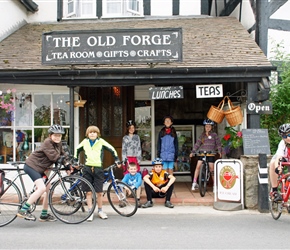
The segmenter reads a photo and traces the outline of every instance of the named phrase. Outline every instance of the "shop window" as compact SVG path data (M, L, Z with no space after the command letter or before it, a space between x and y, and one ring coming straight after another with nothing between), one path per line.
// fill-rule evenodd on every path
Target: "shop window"
M34 150L38 148L41 144L48 136L47 130L51 124L57 123L64 126L66 133L63 138L64 140L68 140L69 124L69 106L64 102L70 99L68 94L54 94L52 93L42 94L27 92L15 92L15 110L1 115L0 132L0 163L7 163L7 161L13 161L17 160L24 161ZM4 110L0 110L1 113Z
M135 120L138 133L139 137L140 136L142 152L142 161L151 161L151 144L152 140L151 129L151 102L152 101L149 100L145 101L135 101Z

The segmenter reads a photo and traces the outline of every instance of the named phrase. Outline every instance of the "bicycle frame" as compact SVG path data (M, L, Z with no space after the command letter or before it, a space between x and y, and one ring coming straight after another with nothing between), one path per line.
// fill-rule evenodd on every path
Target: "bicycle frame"
M290 177L290 172L289 172L285 174L283 173L285 168L287 167L289 170L290 164L290 162L280 162L280 166L282 166L282 172L278 177L278 187L281 182L282 184L282 190L280 190L280 194L282 195L282 199L284 203L288 203L288 200L290 196L290 189L289 185L287 188L285 181L286 183L287 178ZM288 205L289 207L290 205L290 204Z

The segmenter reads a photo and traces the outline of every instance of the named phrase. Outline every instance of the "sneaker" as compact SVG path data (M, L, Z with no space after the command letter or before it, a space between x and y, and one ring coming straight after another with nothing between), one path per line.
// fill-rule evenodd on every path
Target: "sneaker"
M107 219L108 218L107 214L102 211L100 211L99 213L98 211L98 216L102 219Z
M94 214L93 212L87 220L88 222L92 222L93 220Z
M120 201L119 203L119 207L122 208L126 207L126 203L124 201Z
M52 222L56 221L56 218L53 216L49 214L48 214L44 216L42 215L40 216L39 221L44 222Z
M174 206L170 201L166 201L165 203L165 207L172 208L174 208Z
M273 201L276 202L282 201L282 199L281 194L280 194L276 191L274 191L270 193L270 196Z
M195 181L192 185L192 190L198 189L199 186L198 185Z
M23 211L19 210L19 213L18 211L17 215L19 218L23 218L27 220L34 221L36 221L36 217L27 211Z
M152 201L147 201L146 203L142 205L142 208L146 208L154 206L153 205Z

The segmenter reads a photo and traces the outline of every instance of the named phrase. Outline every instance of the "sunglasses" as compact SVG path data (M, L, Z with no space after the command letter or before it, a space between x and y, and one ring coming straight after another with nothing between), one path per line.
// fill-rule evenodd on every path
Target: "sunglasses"
M290 134L285 135L287 134L281 136L283 137L281 138L286 139L288 137L290 137Z

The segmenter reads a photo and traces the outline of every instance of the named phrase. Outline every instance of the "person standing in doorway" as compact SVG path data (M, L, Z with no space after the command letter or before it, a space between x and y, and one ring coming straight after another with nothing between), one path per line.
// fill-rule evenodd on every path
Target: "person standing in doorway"
M195 144L189 157L193 157L195 152L200 151L210 151L214 152L218 151L220 158L221 158L222 147L221 142L217 134L212 131L213 129L214 124L213 120L207 119L203 120L204 130ZM192 190L194 190L198 188L197 180L202 162L202 156L199 156L194 174L194 177L192 186ZM209 167L211 172L212 177L213 177L214 171L214 166L215 156L211 156L207 157L209 163Z
M172 175L173 173L174 168L174 164L177 159L178 155L178 140L177 136L176 129L172 126L174 121L173 117L169 115L167 115L163 118L163 122L164 126L159 133L158 137L157 146L157 157L162 159L163 161L163 169L167 171L168 173Z
M127 129L125 135L122 140L122 161L124 161L127 159L126 165L124 171L124 175L128 173L128 167L130 163L135 163L137 167L137 172L140 172L140 165L139 165L142 158L141 153L142 155L140 138L137 134L136 128L136 124L133 120L129 120L126 124Z

